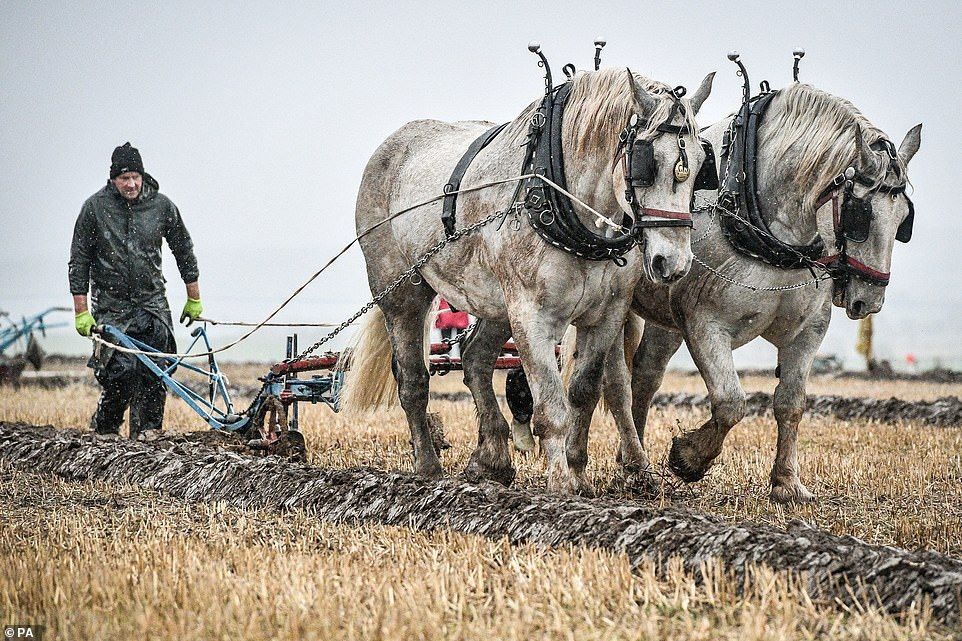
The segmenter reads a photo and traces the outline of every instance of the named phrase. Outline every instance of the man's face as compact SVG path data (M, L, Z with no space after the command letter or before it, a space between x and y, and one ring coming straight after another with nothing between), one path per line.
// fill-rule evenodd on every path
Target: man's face
M119 175L111 181L124 198L129 201L135 201L139 196L142 188L143 178L139 172L130 171Z

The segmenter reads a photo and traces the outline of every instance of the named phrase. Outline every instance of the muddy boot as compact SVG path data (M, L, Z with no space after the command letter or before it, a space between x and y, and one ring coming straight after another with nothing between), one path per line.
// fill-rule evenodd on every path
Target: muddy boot
M164 439L167 435L160 429L149 429L141 431L136 437L136 440L140 442L152 443Z
M90 419L90 429L99 440L115 440L120 438L119 430L115 429L98 429L97 414L96 412Z

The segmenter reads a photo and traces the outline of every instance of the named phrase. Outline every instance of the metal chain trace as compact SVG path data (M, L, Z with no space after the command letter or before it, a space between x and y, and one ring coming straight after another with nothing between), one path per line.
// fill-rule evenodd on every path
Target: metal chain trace
M387 296L396 290L408 280L433 257L441 251L447 244L456 241L490 223L505 216L511 211L512 206L496 212L478 221L455 232L449 237L444 238L419 257L417 261L400 275L349 318L289 362L294 362L302 360L321 346L328 342L370 310Z
M785 247L802 260L813 271L817 269L823 272L822 276L791 285L767 287L756 286L740 282L714 268L694 254L694 247L692 247L694 261L717 277L731 284L754 291L788 291L803 288L832 278L831 270L824 265L807 257L799 252L788 247ZM711 224L715 221L716 213L734 218L755 231L777 241L770 232L755 225L739 214L739 209L737 201L723 186L719 191L714 202L709 205L696 209L692 213L710 211L705 230L701 236L691 241L692 246L705 240L711 234ZM729 195L731 200L735 203L735 212L720 203L724 195ZM724 175L720 185L727 185L730 174L731 163L726 161ZM730 139L734 140L734 117L729 125Z

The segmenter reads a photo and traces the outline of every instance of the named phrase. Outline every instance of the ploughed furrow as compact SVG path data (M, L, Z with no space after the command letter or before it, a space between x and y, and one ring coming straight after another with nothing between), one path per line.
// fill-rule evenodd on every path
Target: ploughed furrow
M103 439L88 433L0 422L0 459L27 472L54 474L69 480L135 484L189 501L222 501L240 508L303 509L320 518L338 522L366 522L431 530L446 528L460 532L548 546L579 545L625 553L636 567L648 557L663 567L671 557L678 557L697 576L704 562L716 558L738 579L755 563L801 576L812 598L849 605L866 602L898 614L927 600L936 619L951 625L959 624L962 561L933 552L914 552L892 547L872 545L851 537L836 536L796 522L786 530L748 522L735 525L714 516L674 507L656 508L642 502L616 502L509 489L493 484L472 484L452 478L434 482L409 474L385 472L367 468L325 469L290 463L275 457L256 458L186 440L153 444Z
M808 396L806 411L814 415L831 416L843 420L869 420L887 423L898 423L904 421L916 421L944 427L962 427L962 400L954 396L946 396L933 401L907 401L896 398L882 399L847 397L832 395ZM653 405L660 407L709 408L711 404L706 394L674 393L660 393L653 398ZM747 415L761 415L772 410L772 395L764 392L754 392L747 395Z

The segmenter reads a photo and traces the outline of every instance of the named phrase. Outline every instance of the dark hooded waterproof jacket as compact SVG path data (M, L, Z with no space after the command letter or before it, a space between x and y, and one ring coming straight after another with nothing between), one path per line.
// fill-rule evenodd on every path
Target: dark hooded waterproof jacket
M145 173L142 190L137 202L128 203L111 182L88 199L83 205L75 226L69 263L69 284L72 295L86 294L90 288L92 313L98 324L108 323L125 331L138 308L156 315L171 329L172 322L165 291L165 281L162 271L162 240L166 240L175 258L181 277L185 283L197 281L199 273L191 239L177 208L167 197L160 193L157 180Z

